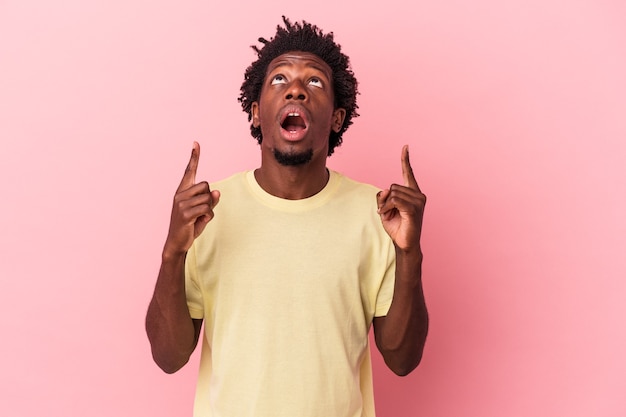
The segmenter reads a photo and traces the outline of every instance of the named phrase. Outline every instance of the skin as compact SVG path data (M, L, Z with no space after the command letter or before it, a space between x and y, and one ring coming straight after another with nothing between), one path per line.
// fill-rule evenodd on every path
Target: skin
M169 230L162 254L162 261L153 296L148 308L146 319L146 330L151 346L153 358L159 367L167 373L174 373L185 365L197 344L203 320L192 319L187 306L185 293L184 270L185 257L195 238L199 236L213 216L213 209L219 201L220 194L218 190L211 191L206 181L196 183L196 175L200 151L199 144L195 141L190 159L174 198Z
M325 62L313 54L297 52L280 55L269 64L259 101L252 103L252 122L255 127L261 127L263 138L261 145L261 167L255 171L255 176L260 186L272 195L287 199L300 199L309 197L320 191L328 181L326 162L328 151L328 139L331 128L337 133L342 125L346 111L341 108L334 108L334 92L332 82L332 71ZM308 122L307 131L304 137L297 141L288 141L283 138L280 131L281 110L292 104L302 109ZM287 153L291 152L296 153L313 150L312 160L306 165L287 167L277 162L274 156L274 149Z
M259 100L252 104L252 123L261 129L263 136L261 147L261 166L255 170L255 176L260 186L271 195L287 199L300 199L309 197L321 191L328 181L326 164L330 130L339 131L346 114L344 109L334 107L334 95L331 70L323 60L309 53L291 52L275 58L269 65ZM404 185L394 184L376 195L379 215L384 228L394 242L396 253L395 287L392 304L386 317L375 317L373 322L376 344L389 368L398 375L407 375L418 365L421 359L428 328L428 316L423 295L421 274L422 256L420 241L423 214L426 198L419 188L409 161L408 147L404 146L400 155ZM206 181L196 183L195 179L200 153L199 145L194 143L190 160L175 195L168 236L164 246L161 266L146 318L146 328L155 362L166 372L173 373L185 365L197 344L203 320L195 320L190 317L186 302L184 284L184 264L186 254L194 240L214 216L213 209L219 202L220 191L210 189ZM307 130L296 139L286 137L280 126L285 109L296 107L306 120ZM276 150L285 153L313 152L309 163L291 166L280 164L274 156Z
M394 243L396 255L395 285L392 303L386 316L374 318L373 324L376 344L388 367L398 375L405 376L417 367L421 360L428 330L428 316L423 292L421 270L423 256L420 243L423 214L426 201L426 197L419 188L410 164L408 146L402 148L401 161L404 185L393 184L387 189L377 194L378 211L384 228Z

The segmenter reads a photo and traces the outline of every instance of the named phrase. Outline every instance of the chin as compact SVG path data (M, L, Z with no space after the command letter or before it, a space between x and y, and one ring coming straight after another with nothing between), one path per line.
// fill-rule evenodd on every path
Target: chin
M274 147L273 153L276 160L280 165L287 166L298 166L308 164L312 160L313 156L313 150L312 148L302 151L290 151L284 152L275 148Z

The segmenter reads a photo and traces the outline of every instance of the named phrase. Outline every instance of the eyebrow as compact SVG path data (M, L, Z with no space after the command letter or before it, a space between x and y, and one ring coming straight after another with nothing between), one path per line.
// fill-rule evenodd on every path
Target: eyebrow
M326 78L331 79L333 79L332 78L323 67L319 65L314 62L310 63L307 63L306 66L314 69L322 73ZM283 61L279 61L273 66L268 68L268 73L272 72L281 67L293 65L290 61L285 60Z

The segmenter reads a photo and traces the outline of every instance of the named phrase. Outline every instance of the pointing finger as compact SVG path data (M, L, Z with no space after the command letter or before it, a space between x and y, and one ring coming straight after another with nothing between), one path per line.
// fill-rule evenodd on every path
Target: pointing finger
M195 184L196 174L199 160L200 148L198 142L194 142L192 150L191 156L180 184L177 191L179 192L189 188Z
M410 163L408 145L404 145L402 149L401 162L402 160L402 172L404 180L404 186L415 189L420 192L421 192L416 180Z

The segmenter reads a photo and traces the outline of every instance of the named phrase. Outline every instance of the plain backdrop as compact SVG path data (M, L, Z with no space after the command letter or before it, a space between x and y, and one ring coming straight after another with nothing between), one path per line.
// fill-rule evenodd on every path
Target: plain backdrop
M250 48L260 36L271 37L284 14L295 20L305 19L336 35L360 82L360 114L328 166L381 188L401 180L400 149L407 142L418 181L428 197L423 234L425 288L432 324L422 364L408 378L395 377L374 353L377 408L380 417L626 416L626 304L626 75L626 3L620 0L463 0L373 2L322 0L314 3L267 1L243 2L140 0L0 0L0 412L1 416L188 416L191 412L198 355L179 373L165 376L152 361L143 322L159 266L174 191L182 175L194 140L203 146L198 178L212 181L259 165L259 151L236 100L245 68L256 58Z

